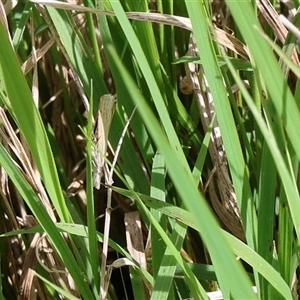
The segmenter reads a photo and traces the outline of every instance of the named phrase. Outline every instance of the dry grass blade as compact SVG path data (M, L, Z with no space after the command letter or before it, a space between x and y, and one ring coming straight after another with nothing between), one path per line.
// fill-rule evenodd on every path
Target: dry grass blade
M221 203L213 187L214 182L209 180L209 189L210 199L217 214L229 230L241 239L245 240L243 229L241 223L235 195L230 177L228 168L220 130L217 119L214 119L213 129L209 146L209 152L214 168L213 174L215 175L220 195ZM187 63L185 66L186 72L188 79L192 84L199 108L200 117L204 131L207 131L209 126L213 119L215 114L214 103L208 87L206 78L202 69L198 70L197 66L193 63ZM191 35L189 49L187 53L188 56L199 56L198 51ZM199 77L203 79L200 83ZM204 91L201 87L205 86ZM201 76L198 75L202 72Z
M35 248L40 238L40 234L36 234L31 238L30 236L29 239L30 245L26 253L22 268L22 271L20 279L20 286L19 299L31 299L34 297L33 293L35 288L37 295L39 292L38 281L34 281L34 272L37 260L35 253ZM36 221L33 216L27 216L24 220L24 224L28 228L38 225Z
M139 265L145 269L147 268L146 264L146 260L145 251L143 243L143 237L141 223L140 216L139 212L131 212L125 214L125 219L124 219L126 231L126 236L127 246L128 250L134 260L135 259L139 264ZM144 287L144 299L149 299L149 294L147 289L145 285Z
M271 4L269 0L261 0L257 2L258 9L259 7L260 12L267 22L271 27L275 34L278 38L282 44L284 44L288 33L287 29L284 26L278 14L274 8ZM299 61L297 53L298 52L294 49L293 49L291 58L296 65L299 65Z
M27 175L31 177L32 183L34 183L33 176L34 178L34 172L31 165L30 161L26 155L24 153L24 149L18 138L9 121L7 117L3 108L0 108L0 116L4 129L5 127L6 133L1 129L0 130L1 137L5 140L21 163ZM36 185L33 187L37 190L38 189Z
M52 278L54 283L58 286L60 286L65 290L71 292L75 296L79 297L80 295L76 287L73 279L67 271L63 262L57 253L52 248L50 243L46 237L46 234L42 234L44 235L40 236L35 246L35 255L37 260L44 269L49 273Z
M5 114L4 110L0 107L0 117L3 123L4 128L5 128L8 135L0 128L0 133L3 139L5 140L19 160L24 170L23 173L25 177L32 187L36 190L48 213L54 221L56 218L47 195L46 191L42 185L41 180L39 174L35 170L30 160L26 154L27 153L24 148L22 144L19 140Z
M6 132L0 128L0 132L1 136L13 151L20 162L22 166L24 176L34 189L53 221L56 221L56 217L45 190L41 182L39 174L35 171L31 161L28 157L24 148L13 129L3 109L0 107L0 116L4 129L5 127ZM20 284L21 292L20 299L32 299L32 292L36 288L34 284L34 277L33 272L37 258L38 249L41 241L38 234L32 241L29 249L26 254L20 261L20 264L22 261ZM58 255L53 251L42 251L43 258L47 264L52 269L60 268L63 269L65 268ZM71 288L74 294L78 294L74 286L73 279L68 275L62 274L54 271L51 276L56 284ZM24 225L30 227L34 225L27 217L26 210L22 201L19 202L20 210L22 213ZM16 224L14 229L19 229L19 226L15 221L13 209L7 201L4 202L8 204L6 208L11 222ZM48 242L44 238L42 242L44 248L50 249ZM22 239L17 243L22 245ZM12 272L16 275L17 271Z
M36 58L34 62L33 57L31 54L28 58L23 64L22 66L22 70L24 74L27 74L34 66L47 52L54 43L55 41L53 37L49 39L49 40L43 47L37 50L35 54Z
M10 34L7 20L6 15L6 11L4 6L1 0L0 5L0 21L3 25L6 31L7 31L7 34L10 38Z
M65 48L60 38L58 33L44 8L42 6L38 6L38 9L43 17L44 21L46 22L49 27L49 29L57 45L68 63L69 71L73 78L76 85L77 90L79 94L80 95L84 105L87 112L89 111L89 103L85 93L83 89L83 85L72 64ZM94 124L94 119L93 122Z
M39 94L38 83L39 85L38 78L38 72L37 63L38 61L36 51L36 41L34 31L33 19L31 16L30 20L30 24L29 28L30 32L32 47L31 51L32 55L33 72L32 85L32 95L34 103L35 103L36 107L38 107L39 101ZM29 156L30 155L29 152L29 148L27 152ZM26 143L23 144L26 145Z
M105 218L104 233L102 253L101 273L100 296L104 299L107 292L108 284L109 279L111 275L112 267L108 267L106 275L105 273L106 271L107 256L108 252L108 246L109 232L111 224L111 213L112 209L111 206L112 190L110 186L113 184L113 173L118 157L122 144L124 137L129 126L131 120L136 110L136 106L132 113L127 121L122 133L116 150L114 154L114 159L108 175L105 179L105 181L108 187L107 194L107 206L105 212ZM106 144L108 141L108 135L106 138ZM111 122L110 118L108 121ZM100 115L101 118L101 112Z
M127 246L128 250L131 255L140 265L141 266L146 269L146 261L144 248L143 243L143 237L141 223L140 216L139 212L131 212L125 214L125 221L124 219L126 230L126 234Z
M37 262L37 259L35 253L35 249L40 238L40 234L35 234L30 243L29 249L27 250L25 258L23 265L20 281L20 292L19 299L31 299L35 296L33 294L35 289L38 291L35 293L39 293L38 282L38 281L34 282L34 278L35 274L34 275L35 266ZM35 219L33 218L26 218L26 222L28 227L31 227L37 225Z
M5 2L4 6L6 14L8 14L10 11L14 9L14 7L18 4L18 0L9 0L5 1Z
M286 29L282 24L279 19L279 17L276 11L269 1L267 0L261 0L257 2L257 5L261 14L272 28L275 34L279 39L283 44L285 40L288 33Z
M138 12L127 12L126 14L129 19L144 21L148 21L161 24L170 25L182 28L192 32L192 26L189 18L184 17L165 14L158 13ZM237 39L224 31L218 28L214 28L213 33L213 38L216 37L215 39L223 46L230 49L235 52L239 55L246 59L249 57L247 47ZM92 9L87 7L57 1L39 0L29 0L32 2L44 5L47 5L55 8L67 10L74 10L78 12L86 12L98 14L103 14L109 16L115 16L114 12L110 11Z
M299 41L300 37L300 32L298 28L293 24L283 15L279 15L279 19L285 27L289 29L297 38Z
M245 241L245 236L243 228L242 228L240 220L232 209L228 208L220 201L219 197L216 192L215 185L214 187L215 183L212 179L208 184L208 188L209 198L216 213L225 227L237 237L242 240ZM216 176L216 181L218 185L222 185L224 184L222 178ZM229 192L233 193L229 195L229 198L234 199L234 192L230 190L226 191ZM222 194L221 198L228 197L228 195L224 195ZM220 191L222 192L221 193L225 190L224 189ZM212 176L214 175L213 173Z

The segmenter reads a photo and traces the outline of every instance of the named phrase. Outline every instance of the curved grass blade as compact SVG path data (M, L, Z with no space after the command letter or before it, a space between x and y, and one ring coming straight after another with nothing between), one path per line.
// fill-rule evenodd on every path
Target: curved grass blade
M61 220L65 221L69 221L70 217L60 185L57 171L47 135L39 113L33 101L30 91L15 54L9 41L2 25L0 23L0 38L1 42L0 61L0 75L1 85L7 96L9 101L7 106L18 127L25 138L27 142L47 190L54 206Z
M195 213L201 211L201 218L197 218L197 223L201 229L200 232L208 248L213 261L220 268L235 270L229 273L233 276L231 281L236 283L232 291L238 297L244 297L253 298L254 294L252 290L249 280L242 269L237 263L232 254L226 242L219 232L219 228L211 212L208 208L206 203L195 185L194 180L190 171L187 167L186 161L183 155L182 149L170 144L174 135L174 128L165 127L165 130L173 130L168 141L153 114L150 110L142 96L138 92L136 87L120 62L113 49L110 50L111 54L120 71L123 75L124 81L132 98L136 101L140 113L153 139L159 147L159 149L164 157L170 175L184 203L190 211ZM140 66L144 71L146 78L148 75L149 85L153 91L156 85L155 81L146 63L144 61ZM128 30L128 34L132 33L127 37L131 38L135 35L131 30L126 17L122 12L120 17L124 30ZM142 51L137 41L133 46L137 48L137 53L141 55ZM219 242L223 245L222 251L219 251ZM226 274L226 281L228 281L228 274ZM226 268L223 264L228 264Z
M242 242L230 234L222 230L220 232L229 244L231 249L235 255L239 257L245 261L251 266L255 269L276 289L283 295L285 299L293 299L292 294L289 287L277 271L259 255L253 250ZM163 202L142 194L136 194L131 191L115 187L113 187L113 190L133 199L138 195L145 205L151 208L155 209L168 216L175 219L200 232L201 232L201 228L197 221L198 217L187 211L168 203Z
M0 143L0 163L6 171L19 192L34 215L41 226L44 232L46 232L53 246L64 262L65 265L68 270L73 278L80 292L84 298L89 299L94 299L92 294L89 288L82 275L82 272L78 266L75 260L73 255L57 229L56 225L55 225L46 211L39 198L35 194L31 187L28 183L23 177L21 173L16 166L6 151Z

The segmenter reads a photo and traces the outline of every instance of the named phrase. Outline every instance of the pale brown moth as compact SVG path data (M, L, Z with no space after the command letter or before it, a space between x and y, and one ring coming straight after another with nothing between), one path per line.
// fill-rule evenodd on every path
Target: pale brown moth
M93 176L94 186L96 189L100 189L100 184L103 173L105 158L107 147L108 136L116 105L116 95L106 94L101 97L99 102L98 117L95 125L94 132L94 141L95 143L92 150L93 161L94 169Z

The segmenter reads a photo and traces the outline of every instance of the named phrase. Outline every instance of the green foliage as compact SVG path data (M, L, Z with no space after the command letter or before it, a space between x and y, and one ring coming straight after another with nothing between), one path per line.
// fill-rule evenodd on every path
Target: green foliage
M69 299L99 299L100 286L108 289L108 299L118 299L121 285L127 297L159 299L210 299L210 292L220 289L225 299L297 299L298 290L294 280L298 278L300 223L299 175L300 143L297 126L300 122L298 76L296 40L290 33L284 43L275 44L267 34L270 30L257 16L256 3L227 1L222 5L217 1L83 1L86 8L50 1L41 6L35 1L18 4L7 16L11 29L12 43L4 25L0 21L0 75L1 123L0 165L3 172L0 197L3 231L0 239L2 264L1 272L11 263L12 268L2 275L1 298L16 297L19 288L34 291L36 282L29 280L24 269L31 257L30 265L44 289L38 291L56 300L62 295ZM111 147L107 161L112 165L113 155L118 155L112 186L102 186L100 192L93 190L93 127L100 97L108 92L117 94L117 106L109 136ZM128 283L110 283L110 265L102 278L99 250L103 240L103 222L97 220L106 210L112 217L109 245L113 254L110 263L115 268L126 265ZM132 254L129 243L125 243L124 213L138 210L142 218L147 270ZM234 212L222 199L220 186L215 191L222 212L216 209L211 188L220 178L216 169L223 165L227 166L230 174L228 191L239 212L238 224L242 223L243 236L236 237L227 215ZM198 67L197 77L202 85L187 96L179 87L190 66ZM217 165L210 149L216 129L217 121L222 138L223 161ZM209 101L214 114L205 127L199 95ZM19 265L12 247L12 239L16 234L21 253ZM113 190L113 208L106 208L106 187ZM20 61L34 64L26 74L21 70ZM190 47L196 47L200 55L192 56L187 53ZM188 29L192 29L195 45L190 44ZM39 54L46 42L52 43L45 53ZM224 34L229 27L237 39ZM122 133L136 107L129 127ZM162 14L185 17L179 20ZM49 251L43 250L44 243L48 243ZM298 13L293 21L299 26ZM147 14L127 14L136 11ZM148 9L159 10L158 15Z

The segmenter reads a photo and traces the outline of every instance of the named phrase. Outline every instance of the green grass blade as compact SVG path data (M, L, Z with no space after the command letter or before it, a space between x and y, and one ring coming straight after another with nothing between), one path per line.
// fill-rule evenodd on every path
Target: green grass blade
M241 3L235 3L228 1L227 5L228 5L235 20L250 50L256 65L259 66L259 70L265 82L269 96L274 105L278 116L281 120L299 160L300 158L300 140L298 137L298 128L294 125L300 123L300 113L289 88L286 84L286 80L283 75L279 67L271 48L262 36L260 36L255 28L261 28L249 2ZM288 196L288 200L294 224L298 237L300 237L300 217L295 212L300 210L299 195L291 181L288 184L287 179L281 170L280 174L287 180L282 179L284 183L286 192ZM261 49L264 48L264 55L261 55ZM291 193L295 194L292 197Z
M55 225L46 211L39 198L35 194L31 187L24 178L11 159L1 144L0 145L0 163L6 171L12 181L15 185L21 195L24 199L39 223L47 234L53 246L64 262L65 265L68 270L73 278L79 290L86 299L94 299L89 288L82 275L82 272L78 266L71 252L66 243L57 229Z
M111 49L111 54L120 71L123 75L124 81L132 98L136 101L141 115L149 131L164 157L171 177L185 205L192 212L196 212L201 211L203 217L197 219L201 234L210 252L212 259L216 264L217 275L221 277L225 275L222 269L228 269L223 265L228 263L228 267L232 270L231 274L232 278L231 282L235 282L231 291L237 297L247 297L251 298L254 296L248 279L234 258L231 251L219 231L218 226L205 201L200 195L196 186L190 170L186 170L186 162L182 163L181 151L169 143L162 131L157 121L150 110L142 96L138 92L136 87L124 69L113 49ZM219 251L219 242L223 245L222 251ZM226 279L227 281L229 275L226 271ZM186 186L190 187L186 191Z
M8 97L10 112L27 142L52 202L61 220L68 222L70 218L61 189L55 164L47 135L39 113L34 103L27 83L21 71L20 66L9 42L3 26L0 23L0 36L2 51L0 51L0 76L2 88Z
M243 226L246 234L247 241L251 247L255 248L256 219L256 215L253 209L253 198L249 182L249 178L235 124L227 94L223 81L223 76L220 69L210 33L208 21L203 3L186 1L187 8L193 27L194 34L202 62L205 74L207 78L211 93L214 100L216 115L220 128L230 171L232 178L237 200L241 214ZM226 273L222 274L226 279Z
M37 273L36 272L36 276L42 280L44 282L55 290L60 294L67 298L67 299L72 300L78 300L80 299L76 297L59 287L55 285L51 282Z
M142 48L140 43L120 3L111 1L112 8L116 14L116 16L120 23L123 31L134 54L140 69L143 74L148 86L150 92L156 106L156 108L169 139L172 146L177 151L182 154L178 157L183 164L188 168L188 166L185 159L176 133L170 120L170 117L160 90L157 82L152 72L147 59Z
M93 178L92 174L93 170L92 161L92 135L91 137L93 131L92 126L92 120L93 104L91 100L91 105L89 113L87 131L87 136L88 136L86 148L87 157L86 166L86 174L87 204L87 214L88 236L89 250L90 260L90 264L92 273L93 283L94 281L93 287L95 298L98 298L99 294L100 283L99 258L97 240L95 207L93 189Z
M31 12L32 12L32 3L28 1L25 5L24 10L22 14L21 18L19 22L14 35L12 41L15 51L17 51L19 47L20 41L21 43L23 33L25 29L26 23L27 22Z
M154 198L166 202L165 187L165 165L163 157L158 151L154 158L151 177L151 183L150 196ZM151 228L151 234L152 256L152 263L153 275L155 279L159 269L161 265L163 256L166 248L164 243L155 228ZM153 216L162 227L167 232L167 225L165 216L159 212L155 210L150 210Z
M47 10L57 32L58 37L64 48L65 49L61 49L68 59L73 67L76 73L80 78L87 96L90 92L90 83L92 79L95 84L93 86L94 104L94 109L96 109L100 96L107 93L107 89L101 71L97 67L92 58L92 55L87 46L84 42L78 31L75 31L76 26L70 15L70 13L62 10L57 10L51 7L47 7Z
M169 248L167 248L164 253L163 258L161 262L155 282L152 295L151 294L151 299L168 299L168 298L172 292L171 287L172 289L172 284L174 275L176 270L176 261ZM173 229L171 238L170 238L179 253L182 246L184 238L186 234L186 226L177 222ZM207 299L206 293L201 286L201 294L204 299Z
M267 281L275 288L287 299L292 299L292 295L289 287L280 275L277 270L276 270L251 248L233 236L226 232L222 231L223 238L227 241L231 249L235 255L239 257L246 262L261 274L262 274ZM138 194L140 198L145 204L147 206L155 209L165 214L170 217L175 219L200 232L201 232L201 228L197 221L198 221L198 216L193 215L192 213L170 204L166 203L160 201L144 195ZM118 192L128 197L135 199L137 195L130 191L115 187L113 189ZM249 299L253 299L253 296L249 298ZM241 295L241 299L244 299ZM227 262L222 262L225 264Z
M257 253L263 257L268 263L272 264L273 246L273 231L274 223L276 182L277 173L276 166L274 162L269 149L266 143L264 143L262 153L260 176L259 180L258 203L258 228L264 228L264 230L258 230L258 246ZM268 295L268 284L262 277L260 281L261 285L261 290L257 289L263 299L269 298Z

